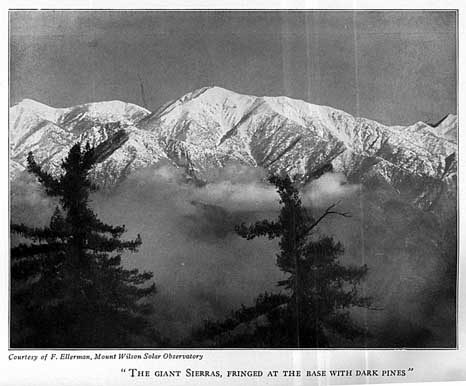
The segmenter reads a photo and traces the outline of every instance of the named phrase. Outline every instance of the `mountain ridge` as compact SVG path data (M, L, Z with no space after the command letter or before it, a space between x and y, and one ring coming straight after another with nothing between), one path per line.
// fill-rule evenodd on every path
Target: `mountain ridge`
M26 152L33 151L40 162L53 173L58 173L61 159L72 144L78 141L87 141L96 146L121 130L126 130L128 139L113 150L94 172L98 184L111 188L134 170L153 166L162 160L173 164L199 180L207 180L211 170L235 162L254 167L262 167L272 172L285 172L306 182L322 170L342 172L350 179L360 182L375 178L391 186L398 191L406 189L406 184L429 185L429 188L415 193L416 199L430 195L431 185L442 185L445 181L450 191L456 187L456 145L457 117L450 113L434 127L420 121L407 126L389 126L327 106L321 106L283 96L276 97L243 95L217 86L209 86L190 92L152 112L137 105L120 101L104 101L58 109L27 99L10 108L10 146L12 159L15 163L12 178L25 166Z

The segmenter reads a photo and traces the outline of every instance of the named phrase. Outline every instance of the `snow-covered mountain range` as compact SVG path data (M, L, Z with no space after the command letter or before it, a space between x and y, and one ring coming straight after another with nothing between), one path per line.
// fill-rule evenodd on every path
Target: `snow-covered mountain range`
M259 97L243 95L218 87L206 87L187 94L153 112L133 104L117 101L93 103L67 108L55 108L30 100L24 100L10 109L10 175L13 180L25 169L27 152L32 151L39 162L52 172L59 173L60 163L71 146L81 139L96 145L111 137L121 130L125 132L94 171L94 178L100 186L111 188L134 170L155 165L161 161L170 162L185 170L188 175L201 181L209 178L212 170L232 162L263 167L273 172L285 172L298 177L305 182L328 171L341 171L352 181L370 184L384 184L400 193L407 193L414 202L428 209L446 194L456 194L457 116L449 115L436 125L419 122L406 126L387 126L368 119L356 117L334 108L316 105L286 97Z

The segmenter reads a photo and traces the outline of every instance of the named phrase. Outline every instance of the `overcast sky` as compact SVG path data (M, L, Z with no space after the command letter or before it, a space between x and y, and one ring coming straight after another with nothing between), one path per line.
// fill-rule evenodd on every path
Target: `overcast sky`
M57 107L64 107L88 102L118 99L142 105L138 74L144 83L148 108L153 110L168 101L203 86L218 85L244 94L273 96L284 95L317 104L329 105L356 115L374 119L387 124L408 124L419 120L436 121L448 113L456 113L456 14L452 12L264 12L239 12L83 11L10 11L10 101L12 105L27 97Z

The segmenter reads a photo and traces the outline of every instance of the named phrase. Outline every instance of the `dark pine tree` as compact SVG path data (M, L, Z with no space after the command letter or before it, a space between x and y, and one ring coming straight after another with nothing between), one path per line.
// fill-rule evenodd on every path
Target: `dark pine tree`
M316 231L319 223L329 215L338 215L348 217L348 213L343 213L335 210L335 204L328 207L318 218L314 218L302 204L299 192L294 182L287 176L270 176L269 181L276 186L280 197L281 211L277 221L264 220L248 226L243 223L236 228L237 233L248 240L256 237L267 236L271 239L279 238L280 252L277 257L277 266L287 275L286 279L278 283L289 295L288 301L280 307L275 307L268 312L269 325L256 330L253 338L263 346L312 347L327 347L331 345L330 337L353 339L366 332L354 323L349 316L348 308L353 306L368 307L371 299L359 295L357 287L368 271L366 265L359 267L343 265L338 261L344 250L341 244L326 236L319 236Z
M142 242L140 236L130 241L120 240L125 230L125 226L114 226L103 223L89 207L89 194L96 189L87 175L97 160L97 152L87 144L83 150L78 143L71 148L67 157L62 163L63 174L57 178L43 170L36 162L31 152L27 159L29 172L36 176L48 195L59 198L59 203L48 227L36 228L20 224L11 224L11 231L20 235L24 241L11 249L12 318L11 333L11 346L43 348L54 347L129 347L137 336L152 333L146 317L153 311L146 299L155 292L155 285L147 282L154 276L151 272L140 272L136 269L128 270L121 266L121 251L135 252Z

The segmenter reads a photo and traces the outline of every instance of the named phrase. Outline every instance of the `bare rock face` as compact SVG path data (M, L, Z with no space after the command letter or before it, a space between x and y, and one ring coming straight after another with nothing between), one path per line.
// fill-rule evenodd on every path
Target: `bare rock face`
M207 87L187 94L167 104L154 113L133 104L116 101L93 103L67 108L53 108L31 100L25 100L10 109L11 178L24 169L27 154L30 150L48 170L58 173L60 163L71 146L78 141L87 141L96 146L123 129L127 135L124 141L116 141L111 149L107 148L102 162L93 171L96 183L110 189L134 170L151 166L163 160L184 169L189 176L204 181L212 169L220 168L232 162L253 166L259 166L276 173L285 172L301 179L304 183L326 171L343 172L350 181L385 184L399 192L407 194L413 202L425 208L433 207L446 194L456 192L457 117L449 114L434 127L420 121L409 126L387 126L365 118L357 118L339 110L285 97L259 97L243 95L218 87Z

